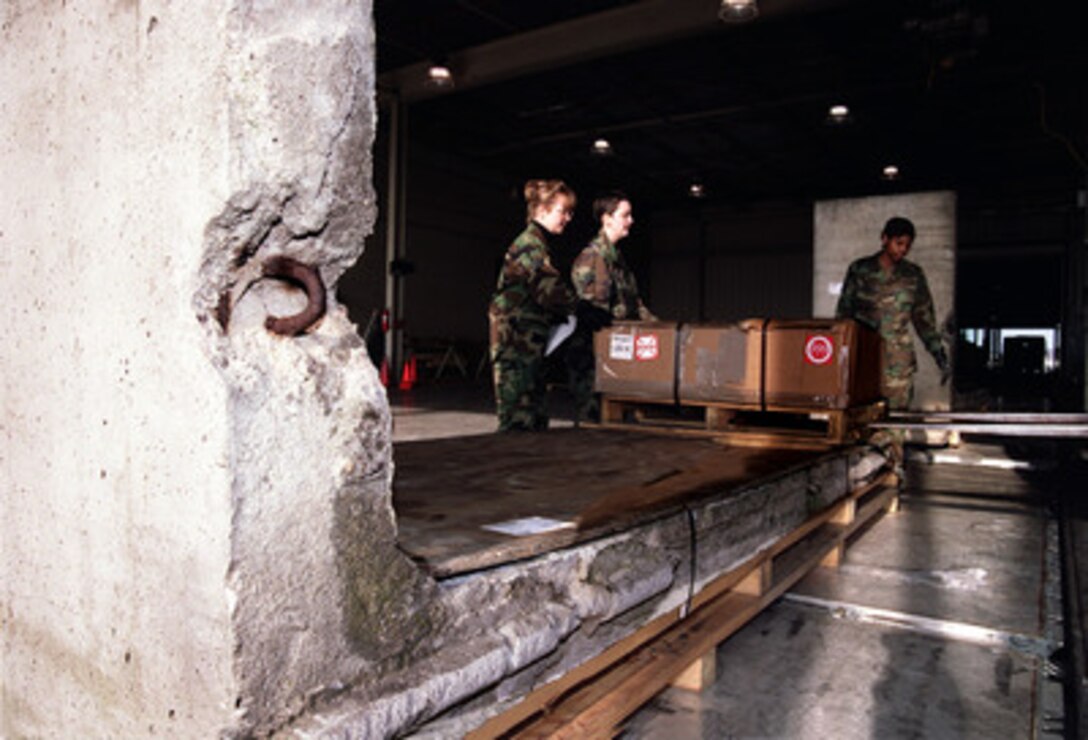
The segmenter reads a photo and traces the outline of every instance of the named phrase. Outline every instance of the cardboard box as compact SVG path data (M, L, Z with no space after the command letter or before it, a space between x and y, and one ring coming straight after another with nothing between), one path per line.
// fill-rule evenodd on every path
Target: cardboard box
M881 372L882 352L881 339L878 333L851 320L770 320L765 335L764 360L763 403L767 406L843 409L876 401L881 398Z
M680 340L678 393L681 401L709 402L718 401L758 408L761 401L761 378L763 339L763 320L750 320L729 324L683 324L679 333Z
M673 402L675 398L676 380L677 324L667 322L617 322L611 326L595 333L594 340L595 368L595 390L612 396Z
M680 329L678 395L681 401L702 402L720 402L744 408L792 407L810 409L844 409L881 399L881 339L877 333L851 320L797 320L751 319L733 324L685 324Z

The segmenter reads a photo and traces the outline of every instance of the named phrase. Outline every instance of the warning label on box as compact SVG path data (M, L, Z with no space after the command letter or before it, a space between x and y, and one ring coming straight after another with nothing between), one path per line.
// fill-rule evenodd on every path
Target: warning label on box
M828 363L833 359L834 351L834 343L830 336L822 334L817 334L813 335L809 335L806 339L804 350L805 359L806 363L814 365L823 365Z
M637 360L642 361L652 361L658 359L659 355L659 343L657 334L638 335L635 344L635 355Z
M613 333L610 338L609 358L615 360L631 361L634 357L635 338L633 334L625 334Z

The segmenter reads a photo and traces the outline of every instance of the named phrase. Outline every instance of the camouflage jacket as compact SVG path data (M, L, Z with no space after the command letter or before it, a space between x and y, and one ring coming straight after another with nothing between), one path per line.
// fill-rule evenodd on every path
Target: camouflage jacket
M655 318L641 301L635 276L627 266L621 253L602 231L578 256L573 263L571 275L576 294L581 299L609 312L613 319L620 320L629 319L651 320Z
M545 327L573 311L575 300L574 294L551 262L546 233L536 222L530 222L526 229L518 236L507 250L498 280L497 288L489 307L489 316L492 321Z
M836 318L852 318L879 331L884 341L886 367L905 366L913 370L917 365L909 328L912 324L926 348L934 357L943 352L941 336L937 326L933 301L924 272L917 264L902 259L889 274L880 266L879 253L855 260L848 269L836 310Z

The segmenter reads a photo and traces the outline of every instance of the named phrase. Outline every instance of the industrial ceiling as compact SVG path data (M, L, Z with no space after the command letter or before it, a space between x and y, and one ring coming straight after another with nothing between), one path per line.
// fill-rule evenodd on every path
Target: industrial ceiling
M664 206L691 201L691 184L702 184L705 202L743 203L773 199L812 199L939 188L1006 193L1071 192L1084 187L1088 144L1088 1L1034 3L966 0L758 0L759 16L743 25L719 20L720 0L549 0L545 3L491 0L375 0L379 90L404 104L410 141L451 152L517 183L529 177L560 176L591 190L622 186L642 201ZM432 62L447 64L454 78L453 87L436 87L425 80ZM828 115L832 105L847 105L849 114L839 121ZM611 154L595 153L591 145L600 138L609 141ZM899 168L897 179L884 175L889 165Z

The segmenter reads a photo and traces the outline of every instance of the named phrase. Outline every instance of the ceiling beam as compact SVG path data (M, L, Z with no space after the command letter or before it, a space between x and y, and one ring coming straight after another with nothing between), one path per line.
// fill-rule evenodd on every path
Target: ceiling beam
M642 0L632 4L499 39L449 54L445 62L453 73L457 90L463 90L660 44L697 34L721 31L725 26L716 18L721 0ZM431 59L381 74L378 80L379 89L397 94L402 102L414 102L449 92L426 84ZM797 11L813 11L839 4L845 0L761 0L759 22Z

